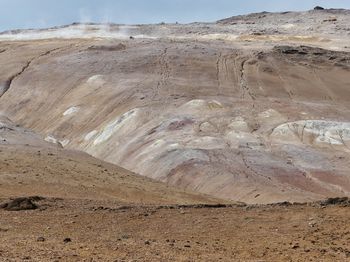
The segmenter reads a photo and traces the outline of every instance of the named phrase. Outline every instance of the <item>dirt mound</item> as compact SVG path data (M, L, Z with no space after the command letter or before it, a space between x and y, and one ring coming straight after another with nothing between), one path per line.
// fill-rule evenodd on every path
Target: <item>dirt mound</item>
M0 197L5 198L19 195L24 196L40 195L46 197L84 198L103 199L111 199L125 203L148 203L179 204L218 203L218 200L210 197L173 188L151 179L142 177L122 168L96 159L84 153L56 148L47 148L30 146L6 145L0 145ZM27 199L19 199L12 204L15 206L23 202L25 204L32 205ZM31 197L29 200L35 203L38 199Z
M38 206L35 202L39 201L44 199L44 198L36 196L32 197L22 197L13 199L7 202L0 205L0 208L4 209L8 211L16 211L29 210L33 210L38 208Z

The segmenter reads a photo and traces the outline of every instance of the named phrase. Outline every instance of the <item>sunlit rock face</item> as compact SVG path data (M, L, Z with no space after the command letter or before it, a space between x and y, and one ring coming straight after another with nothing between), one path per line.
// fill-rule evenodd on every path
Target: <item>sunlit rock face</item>
M290 143L297 143L306 144L315 147L319 147L334 148L340 150L344 150L349 152L350 142L350 122L339 122L319 120L304 120L300 121L288 123L279 126L272 132L272 137L281 142Z
M348 52L349 35L343 33L349 23L348 11L338 11L337 31L328 22L320 29L319 24L330 14L319 12L268 14L234 18L211 24L122 26L110 25L108 30L99 25L73 26L33 32L28 31L13 35L3 34L0 39L0 66L0 83L11 82L6 90L0 86L0 112L10 117L13 121L40 133L48 142L71 149L80 150L138 173L171 184L224 198L254 203L263 203L279 201L304 201L320 199L326 196L350 195L349 125L350 121L350 56Z

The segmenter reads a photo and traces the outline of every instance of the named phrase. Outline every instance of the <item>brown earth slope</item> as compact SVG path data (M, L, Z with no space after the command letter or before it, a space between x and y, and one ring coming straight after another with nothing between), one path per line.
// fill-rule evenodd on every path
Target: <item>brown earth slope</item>
M213 198L172 188L154 180L142 177L122 168L94 158L83 152L62 149L61 147L45 141L31 131L14 125L7 119L1 119L0 124L0 198L38 195L46 197L100 200L112 200L117 203L132 204L182 204L215 203L220 201Z

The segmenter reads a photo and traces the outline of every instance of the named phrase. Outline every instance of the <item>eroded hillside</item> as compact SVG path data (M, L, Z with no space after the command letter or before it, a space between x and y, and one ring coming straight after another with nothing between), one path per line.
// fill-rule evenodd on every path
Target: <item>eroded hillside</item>
M350 194L350 116L350 75L349 34L347 30L349 15L347 10L328 10L299 13L257 14L244 17L237 17L211 24L122 26L80 25L37 31L27 31L1 35L0 50L1 112L15 122L36 131L49 141L70 149L82 150L96 157L143 175L174 185L223 198L251 203L263 203L281 201L308 201Z

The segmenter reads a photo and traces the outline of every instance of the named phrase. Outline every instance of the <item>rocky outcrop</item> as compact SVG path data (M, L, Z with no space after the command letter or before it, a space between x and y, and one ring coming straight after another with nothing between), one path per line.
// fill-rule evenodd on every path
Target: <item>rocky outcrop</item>
M43 198L34 196L36 197L26 197L16 198L9 201L0 205L0 209L2 208L8 211L18 211L29 210L33 210L38 208L38 205L34 202L42 200Z

